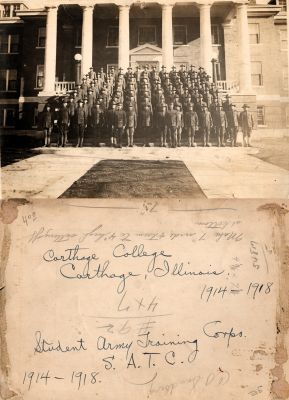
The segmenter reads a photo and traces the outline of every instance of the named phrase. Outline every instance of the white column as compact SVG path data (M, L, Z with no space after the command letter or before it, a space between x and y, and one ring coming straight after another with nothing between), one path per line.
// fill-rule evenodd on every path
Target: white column
M56 57L57 35L57 7L47 7L46 34L45 56L44 67L44 86L43 91L38 94L40 95L45 95L49 96L54 94L54 90L56 70Z
M118 60L118 64L119 68L123 68L125 73L125 71L129 66L130 35L129 32L129 18L130 6L128 5L119 5L119 37Z
M212 58L212 49L211 26L211 21L210 12L211 4L199 4L200 14L200 66L204 68L206 73L212 76L212 66L211 62Z
M93 12L94 6L84 6L83 9L82 33L82 42L81 55L82 53L81 71L82 75L83 75L89 72L89 68L92 67L93 51Z
M173 34L172 19L172 15L173 5L171 4L163 4L162 7L162 61L167 70L170 70L173 65Z
M248 22L247 15L247 4L238 4L237 7L238 34L239 42L239 85L241 94L242 93L252 92L251 73L250 47L249 40Z

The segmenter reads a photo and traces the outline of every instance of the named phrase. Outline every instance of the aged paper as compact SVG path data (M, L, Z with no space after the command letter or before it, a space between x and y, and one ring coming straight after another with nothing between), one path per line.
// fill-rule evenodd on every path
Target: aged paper
M11 201L2 203L1 336L1 398L6 399L43 400L94 399L110 400L145 399L258 399L263 400L288 398L288 359L286 346L288 342L288 203L273 204L265 201L158 201L70 200L23 202Z

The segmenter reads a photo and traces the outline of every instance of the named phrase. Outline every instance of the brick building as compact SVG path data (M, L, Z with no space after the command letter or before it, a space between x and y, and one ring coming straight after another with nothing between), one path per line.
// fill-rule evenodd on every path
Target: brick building
M274 0L267 4L251 1L248 5L242 0L230 1L224 0L195 2L184 0L171 3L161 0L157 3L145 1L112 3L107 0L98 1L92 0L74 2L70 0L49 0L45 2L37 0L0 0L0 127L5 128L21 128L30 129L36 127L38 113L49 96L64 93L75 85L77 62L74 58L76 54L82 54L81 71L85 74L91 65L96 70L102 67L106 69L113 65L125 68L145 64L168 67L193 64L204 67L215 79L220 90L231 93L234 100L240 108L244 101L250 103L260 129L286 130L289 126L288 61L287 17L285 0Z

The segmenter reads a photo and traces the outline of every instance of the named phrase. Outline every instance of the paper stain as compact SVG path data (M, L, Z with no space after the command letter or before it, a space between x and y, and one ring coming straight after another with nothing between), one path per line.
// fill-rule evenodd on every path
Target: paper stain
M0 219L1 220L3 224L9 224L13 223L16 219L18 215L18 206L27 204L29 203L27 200L23 199L8 199L10 200L3 201L1 202Z
M276 254L279 260L279 296L276 317L276 325L278 329L278 333L276 336L275 363L275 367L271 371L273 378L271 385L272 400L289 399L289 383L287 382L283 366L288 362L288 353L286 347L286 342L288 337L289 327L289 305L288 298L289 276L289 247L287 243L287 237L289 230L287 225L286 227L286 215L289 211L285 204L269 203L256 208L259 211L267 211L273 220L273 229L272 233L276 248Z
M1 204L0 217L2 234L1 253L0 276L0 286L4 287L0 292L0 327L1 325L0 334L0 372L1 376L0 395L1 399L13 399L19 398L19 395L9 387L8 380L10 365L9 357L6 339L7 325L5 308L6 306L5 275L6 267L8 263L11 244L11 234L9 226L11 224L18 218L18 206L27 204L29 202L24 199L2 201Z

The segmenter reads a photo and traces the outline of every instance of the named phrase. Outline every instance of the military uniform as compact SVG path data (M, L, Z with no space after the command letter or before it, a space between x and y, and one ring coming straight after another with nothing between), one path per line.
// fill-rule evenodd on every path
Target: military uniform
M246 146L244 145L250 146L250 139L252 130L254 127L254 122L252 114L248 111L246 110L250 107L244 103L243 108L245 110L240 113L239 122L243 135L243 145Z
M213 124L214 122L215 131L217 135L218 142L218 146L225 146L224 140L226 129L227 131L227 119L225 111L223 110L221 106L218 106L218 107L214 115L214 119Z
M79 104L76 110L75 116L76 130L78 139L77 142L76 147L82 147L83 145L85 129L87 125L87 116L83 106L83 102L79 100ZM81 103L82 105L82 106L80 105Z
M126 120L127 120L126 128L127 130L127 143L129 147L132 147L133 145L134 135L137 125L137 115L132 105L128 108Z
M213 123L212 118L210 113L205 105L203 105L202 110L199 117L199 126L203 136L203 145L206 146L210 146L210 131L213 125Z
M45 110L42 112L41 119L41 123L44 134L44 146L50 147L51 143L51 135L53 124L53 118L50 106L47 106Z
M122 145L122 142L123 134L126 124L127 124L126 115L125 111L118 107L114 114L114 125L116 133L118 145L121 149Z
M91 110L91 123L94 135L96 145L97 144L100 142L101 137L102 129L104 125L104 113L102 109L100 107L99 103L98 103L94 105L93 106Z
M186 130L188 137L188 141L189 147L194 146L196 146L195 139L195 133L198 129L199 122L197 113L194 111L192 105L189 110L185 112L184 117L184 126Z
M167 135L166 116L166 104L164 103L157 106L155 123L156 121L156 127L160 133L160 143L161 147L166 147L167 143Z
M176 147L177 143L177 138L176 134L177 126L177 111L171 107L170 107L166 114L166 119L167 133L169 141L169 145L172 147Z
M68 107L66 102L64 102L63 107L60 109L59 114L58 120L60 135L59 141L58 142L60 146L65 147L67 140L67 136L68 130L70 123L70 119Z
M229 138L231 142L231 146L235 146L238 144L236 143L238 130L239 119L238 112L236 109L234 104L232 104L231 107L228 108L227 112L228 130Z

